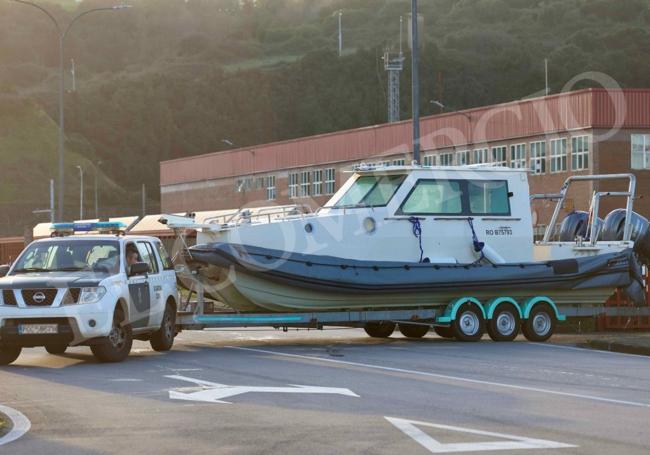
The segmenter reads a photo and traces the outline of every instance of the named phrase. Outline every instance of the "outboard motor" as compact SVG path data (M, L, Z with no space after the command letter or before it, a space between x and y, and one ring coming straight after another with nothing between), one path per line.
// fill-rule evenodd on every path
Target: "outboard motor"
M650 265L650 222L644 217L635 212L632 212L631 221L631 238L634 242L634 250L644 264ZM623 240L624 229L626 217L626 209L619 208L614 210L607 215L604 221L602 232L602 240L607 241L619 241Z
M587 232L589 228L589 213L585 211L573 211L564 218L560 226L559 233L559 241L566 242L575 241L577 237L587 238ZM599 217L596 222L596 236L597 238L600 232L603 222Z

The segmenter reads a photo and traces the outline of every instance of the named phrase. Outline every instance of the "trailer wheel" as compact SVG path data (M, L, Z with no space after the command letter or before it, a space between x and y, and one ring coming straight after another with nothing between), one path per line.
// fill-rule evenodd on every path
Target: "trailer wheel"
M528 319L523 322L522 331L527 340L534 342L542 342L548 340L553 334L555 327L556 320L555 315L551 307L546 304L538 304L532 309Z
M437 335L443 338L449 339L454 338L453 330L451 327L445 326L434 326L434 330Z
M0 347L0 366L5 366L10 364L14 362L20 355L22 349L19 347Z
M102 363L114 363L123 361L130 353L133 341L132 329L130 325L126 323L124 314L122 309L118 306L115 311L113 319L113 323L111 331L107 338L105 343L91 346L91 350L94 356Z
M511 341L515 339L520 329L520 325L519 314L516 308L510 303L503 303L498 306L493 315L492 319L487 322L487 331L490 337L494 341Z
M476 341L480 340L484 333L485 327L482 314L476 306L470 303L464 303L458 310L456 317L451 326L452 327L455 338L461 341Z
M395 323L387 321L378 321L376 322L368 322L364 327L364 329L369 336L377 338L388 338L394 332L396 325Z
M176 315L174 305L170 303L168 303L165 309L160 329L153 333L150 339L150 344L153 349L159 352L171 350L174 342L176 323L175 317Z
M46 344L45 349L49 354L56 355L64 354L69 346L62 344L50 344L52 345L47 345Z
M425 336L429 331L430 327L426 325L404 324L399 323L398 328L400 333L406 337L411 338L421 338Z

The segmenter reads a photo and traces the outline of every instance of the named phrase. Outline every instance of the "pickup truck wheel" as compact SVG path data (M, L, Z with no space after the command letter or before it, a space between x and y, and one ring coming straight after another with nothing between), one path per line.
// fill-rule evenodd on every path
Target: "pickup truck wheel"
M18 358L20 354L22 349L19 347L0 347L0 366L5 366L10 364L14 362Z
M45 348L48 353L54 355L58 355L62 354L66 351L68 346L66 345L46 345Z
M150 341L151 347L156 351L161 352L170 350L173 346L175 334L175 313L173 305L167 304L160 329L152 334Z
M124 322L125 317L120 307L115 312L113 319L113 323L111 331L107 337L105 343L90 346L94 356L102 363L114 363L123 361L129 354L132 346L133 340L132 330L130 325Z

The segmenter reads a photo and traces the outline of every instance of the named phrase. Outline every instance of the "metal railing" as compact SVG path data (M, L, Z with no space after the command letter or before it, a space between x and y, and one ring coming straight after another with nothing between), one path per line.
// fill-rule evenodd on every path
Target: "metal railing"
M632 218L630 215L633 210L633 201L636 189L636 178L634 174L624 173L626 174L594 175L580 175L568 177L562 187L559 193L530 195L531 201L535 199L556 199L557 201L555 208L542 240L543 244L549 242L558 219L562 207L566 199L569 188L572 182L581 181L591 181L614 180L627 179L629 182L628 187L628 191L596 192L593 195L591 207L590 224L589 228L591 233L597 233L598 211L601 197L607 196L622 197L626 197L626 215L623 236L623 241L629 241L631 237L631 228ZM597 241L597 235L591 235L590 244L595 245Z

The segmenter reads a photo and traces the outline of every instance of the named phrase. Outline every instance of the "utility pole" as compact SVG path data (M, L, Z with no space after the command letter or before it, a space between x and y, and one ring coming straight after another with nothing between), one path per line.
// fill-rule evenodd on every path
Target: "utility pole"
M143 218L146 214L146 187L144 183L143 182L141 192L142 202L141 200L142 206L142 216Z
M420 164L420 124L419 101L419 88L418 65L418 13L417 0L411 0L411 20L412 42L412 105L413 127L413 160L416 164Z
M99 219L99 213L98 192L98 182L99 166L101 166L102 162L103 161L99 161L95 163L95 165L94 194L94 200L95 218Z
M54 179L50 179L50 222L53 223L55 222L55 205L54 184Z
M343 56L342 55L343 45L342 22L342 10L338 10L338 53L339 57Z
M545 95L548 96L550 92L548 80L548 60L549 59L545 58Z
M84 219L83 213L84 199L84 189L83 168L79 165L75 166L79 169L80 175L80 220Z
M74 59L71 59L71 68L70 73L71 71L71 77L72 83L71 92L74 93L76 92L76 80L75 63Z

